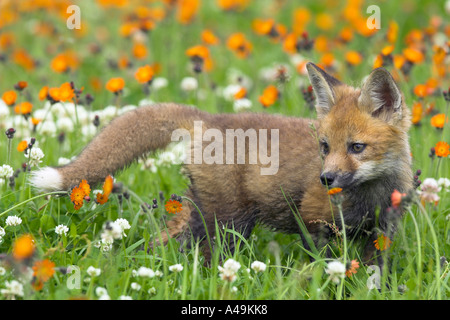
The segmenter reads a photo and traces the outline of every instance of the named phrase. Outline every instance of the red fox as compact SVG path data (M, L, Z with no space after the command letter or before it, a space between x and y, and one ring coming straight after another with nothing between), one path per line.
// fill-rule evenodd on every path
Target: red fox
M60 167L47 167L34 172L30 184L42 191L68 190L85 178L92 186L151 151L164 148L170 143L173 132L180 128L195 135L194 122L201 123L202 129L213 129L224 134L230 129L241 129L247 133L251 130L273 130L264 147L279 157L273 174L261 174L261 168L268 165L260 161L242 164L236 154L218 156L223 162L207 163L195 160L184 165L191 184L185 194L196 204L184 203L182 211L167 222L167 231L163 238L175 237L181 241L193 238L204 240L208 231L212 237L216 223L232 227L247 238L257 223L288 233L302 233L290 204L295 204L306 228L317 246L323 247L334 233L329 226L335 223L339 229L343 227L337 207L331 203L328 188L342 187L342 209L346 234L351 237L358 235L367 241L363 256L368 261L373 259L375 248L373 242L377 236L374 227L388 234L396 228L387 209L391 206L390 196L395 189L403 193L413 188L410 150L407 133L411 122L409 112L398 87L389 72L382 68L373 70L359 89L344 84L314 64L309 62L306 69L316 97L317 120L256 113L232 114L210 114L191 107L171 103L138 108L115 119L101 131L71 163ZM244 148L248 154L252 149L249 142ZM191 146L194 155L198 150L198 146ZM196 208L204 216L205 224ZM205 142L199 147L205 151ZM238 161L227 162L225 158Z

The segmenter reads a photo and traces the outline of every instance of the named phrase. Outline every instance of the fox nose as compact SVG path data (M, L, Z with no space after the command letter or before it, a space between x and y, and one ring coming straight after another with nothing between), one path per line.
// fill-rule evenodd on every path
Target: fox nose
M336 178L336 174L335 173L327 172L326 173L322 173L320 177L321 182L323 185L327 185L328 183L328 186L332 185Z

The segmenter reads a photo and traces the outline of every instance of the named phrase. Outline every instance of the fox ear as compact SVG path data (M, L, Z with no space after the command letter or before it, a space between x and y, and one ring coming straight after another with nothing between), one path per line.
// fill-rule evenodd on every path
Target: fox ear
M327 73L315 64L308 62L306 66L309 78L315 94L316 98L316 107L318 118L325 116L330 110L335 103L334 87L342 84L341 82Z
M400 120L402 116L402 95L397 85L389 72L383 68L378 68L373 70L364 83L361 90L361 94L358 101L359 107L373 116L381 119L387 122L390 122Z

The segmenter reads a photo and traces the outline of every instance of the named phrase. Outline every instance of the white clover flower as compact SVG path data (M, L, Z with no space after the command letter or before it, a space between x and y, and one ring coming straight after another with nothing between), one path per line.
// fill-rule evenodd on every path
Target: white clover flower
M58 166L62 166L67 164L70 163L71 160L67 158L61 157L58 160Z
M67 117L61 117L56 121L56 125L59 130L66 132L72 132L74 128L74 125L73 120Z
M97 287L95 290L96 295L100 297L101 296L106 296L104 295L108 296L108 293L106 288L101 287Z
M327 265L326 273L330 275L330 280L337 284L345 277L346 268L344 264L339 261L336 260L331 262Z
M445 192L450 192L450 179L446 178L439 178L437 182L440 188L445 190Z
M164 88L168 86L168 81L166 78L162 77L155 77L152 82L151 85L152 88L156 91L160 89Z
M54 136L57 131L57 130L56 126L54 122L49 120L47 120L38 124L38 128L37 129L41 134L50 136Z
M236 280L237 276L236 274L238 270L239 270L241 266L239 262L238 262L233 259L229 259L224 263L223 267L218 267L220 274L221 279L226 281L233 282Z
M6 164L5 164L0 167L0 178L7 179L12 176L14 175L14 171L12 167Z
M152 278L155 276L155 272L152 269L144 267L140 267L137 272L137 275L141 277L145 277Z
M152 295L156 294L156 288L155 287L151 287L148 291L149 292L147 293Z
M98 277L101 273L101 269L93 267L94 266L89 266L87 270L87 274L92 277Z
M7 288L0 290L0 294L10 299L14 299L16 297L14 296L19 296L23 297L24 296L24 292L22 283L21 283L16 280L11 280L13 281L5 281L5 287Z
M55 227L55 233L59 235L67 235L67 234L69 230L70 229L66 226L62 224L61 224Z
M104 230L102 234L101 233L102 242L109 244L112 244L115 239L122 239L123 233L122 227L118 224L114 222L109 221L104 224L103 230Z
M131 296L121 295L119 298L119 300L133 300Z
M6 269L5 268L0 266L0 276L2 276L6 274Z
M130 286L132 290L136 290L137 291L141 290L141 285L136 282L132 282Z
M4 236L5 236L6 233L5 232L4 228L0 227L0 238Z
M138 104L139 107L146 106L150 106L155 104L155 102L153 100L149 99L143 99L139 101Z
M258 261L254 261L251 265L251 269L255 271L256 272L264 272L266 269L266 264L262 262Z
M17 226L21 224L22 223L22 219L20 217L13 215L15 216L8 216L5 222L6 226Z
M0 119L5 119L9 116L10 112L8 107L0 98Z
M156 270L158 271L155 271L155 276L160 277L164 276L163 275L163 272L159 271L161 270Z
M29 162L30 166L37 166L42 162L41 159L45 156L42 150L38 147L33 147L32 149L25 154L25 157L30 159Z
M176 265L169 266L169 271L174 272L181 272L183 270L183 266L180 264L174 264Z
M104 294L104 295L99 296L98 300L110 300L110 296L108 294Z
M233 110L236 112L240 112L245 111L251 109L252 105L252 101L246 98L242 98L242 99L235 100L233 104Z
M122 231L122 235L126 237L125 230L129 230L131 227L129 223L126 219L120 218L114 221L114 223L118 225L121 229Z
M183 91L193 91L197 89L198 87L198 82L196 78L192 77L186 77L182 79L181 84L180 86Z

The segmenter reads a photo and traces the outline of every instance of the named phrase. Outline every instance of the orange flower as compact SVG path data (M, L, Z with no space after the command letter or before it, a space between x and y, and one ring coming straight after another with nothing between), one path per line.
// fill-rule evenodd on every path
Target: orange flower
M435 152L436 156L445 158L446 156L447 158L450 154L450 145L447 143L443 141L441 141L437 143L435 147Z
M33 288L36 290L40 290L43 288L43 284L46 282L54 275L55 271L55 263L49 260L50 259L46 259L41 261L36 261L32 268L33 272Z
M327 191L328 196L329 195L332 195L342 192L343 189L338 187L334 188L333 188Z
M21 236L14 242L13 249L13 257L17 260L21 260L29 258L32 256L35 250L35 246L32 239L31 235L27 234Z
M91 191L90 185L88 184L86 180L83 179L79 185L79 189L80 187L83 191L85 196L89 196L89 195Z
M16 90L21 91L25 89L28 85L29 84L25 81L18 81L16 85L14 87Z
M35 61L34 60L26 51L22 49L17 49L19 50L14 51L12 55L12 61L17 64L23 67L25 70L30 71L34 69L36 65Z
M425 98L423 97L427 96L427 89L426 85L422 84L419 84L414 87L414 94L420 98Z
M445 116L445 114L436 114L438 115L434 115L431 119L431 125L436 128L442 129L444 127L445 123L448 123L448 117Z
M416 102L412 107L412 123L416 125L419 123L423 116L423 106L421 102Z
M234 95L234 99L237 100L244 98L247 96L247 91L245 87L241 87Z
M135 74L135 78L141 83L148 83L152 80L154 75L154 71L152 67L148 65L145 65L145 66L138 68Z
M79 210L83 205L85 197L85 190L82 188L78 186L77 186L73 188L71 193L70 195L70 199L74 205L74 209L77 210Z
M403 50L403 54L406 59L412 63L419 63L424 61L424 54L420 51L414 48L408 47Z
M397 190L395 189L391 195L391 203L394 208L398 208L401 205L402 197L406 196L406 193L401 193Z
M22 102L14 107L14 109L15 113L24 115L28 115L31 113L33 106L30 102Z
M33 126L37 126L42 120L43 119L40 119L32 117L31 120L31 121L33 125Z
M46 99L48 94L49 89L48 86L44 86L39 92L38 97L40 101L42 101Z
M177 20L182 24L187 24L191 22L194 18L200 6L200 0L180 0L179 2L178 0Z
M361 54L359 52L355 51L348 51L345 56L345 58L348 64L353 65L355 66L360 64L361 63L363 59Z
M357 273L357 269L359 268L359 262L356 260L352 260L351 263L350 268L346 270L346 272L345 273L348 278L352 277L352 275Z
M332 16L329 14L325 13L321 13L317 15L316 20L316 25L322 30L327 31L332 29L334 25L334 21Z
M111 78L106 84L106 89L116 94L119 94L123 89L125 85L125 80L124 82L123 78L117 77L119 78Z
M277 88L273 85L270 85L264 89L263 93L259 98L260 103L266 108L274 104L277 100L279 96L279 92Z
M21 141L18 145L17 150L20 152L22 152L26 150L28 146L28 142L25 140Z
M378 250L383 251L389 248L392 242L388 237L383 234L380 234L376 240L374 242L375 248Z
M243 10L247 7L249 0L218 0L217 5L223 10L232 11L241 11Z
M273 29L275 26L275 21L272 19L263 20L261 19L255 19L252 23L252 28L257 34L262 35L266 35L270 33Z
M165 208L168 213L175 214L181 212L182 208L182 204L178 201L174 200L170 200L166 203Z
M212 70L213 63L210 54L208 47L202 45L198 45L196 46L190 47L190 48L186 50L186 55L189 56L192 62L197 63L199 62L204 64L206 72Z
M133 46L132 50L133 56L137 59L143 59L148 55L148 51L146 46L145 45L145 44L138 42L136 42Z
M9 106L15 105L14 104L17 98L17 93L13 90L9 90L11 91L6 91L2 96L2 100Z
M390 21L388 30L386 36L388 42L394 44L396 43L399 28L398 24L394 21Z
M63 73L77 68L79 64L79 61L75 53L71 51L67 51L57 55L57 56L53 58L50 64L51 69L55 72L58 73Z
M393 51L395 47L393 46L395 45L389 45L385 47L381 50L381 54L385 56L386 56L390 55Z
M56 87L48 89L48 94L54 101L58 101L67 102L72 101L75 96L75 94L74 90L69 82L65 82L67 83L63 83L60 87ZM45 90L44 88L40 90Z
M249 56L253 48L252 44L248 41L243 33L238 32L233 34L228 38L227 43L227 47L231 50L240 58L245 58Z
M306 8L299 8L294 11L293 18L293 22L292 24L293 28L293 32L298 36L302 34L305 30L306 25L307 25L311 18L311 14L309 10Z
M218 37L211 31L207 29L206 29L202 31L201 36L202 42L207 45L215 45L219 43L220 41Z
M105 180L104 184L103 185L103 193L98 193L96 199L97 203L101 204L105 204L108 200L109 196L112 191L114 182L112 176L108 175Z

